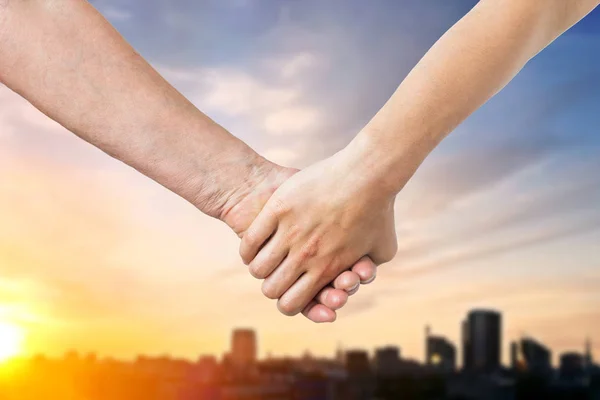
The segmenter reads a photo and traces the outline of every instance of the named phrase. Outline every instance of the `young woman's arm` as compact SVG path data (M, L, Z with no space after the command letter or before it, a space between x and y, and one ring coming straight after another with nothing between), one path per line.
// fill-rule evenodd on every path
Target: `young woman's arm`
M377 264L389 261L395 255L397 247L393 218L394 198L433 148L462 121L507 84L528 61L557 37L598 5L599 0L482 0L432 47L402 83L391 98L348 147L331 158L300 172L282 185L272 197L251 226L241 245L241 257L264 277L263 292L267 297L279 298L280 311L291 315L297 313L331 278L367 253Z
M373 166L373 173L383 178L382 183L397 193L432 149L459 124L511 81L530 59L600 4L600 0L483 0L441 37L405 79L390 99L357 137L353 146L358 147L366 146L377 161Z

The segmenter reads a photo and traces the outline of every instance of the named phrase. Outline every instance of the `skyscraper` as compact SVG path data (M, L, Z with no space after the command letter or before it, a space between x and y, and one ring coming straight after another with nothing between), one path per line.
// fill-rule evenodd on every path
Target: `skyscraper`
M515 371L520 371L524 369L523 363L521 359L520 348L519 344L517 341L513 341L510 345L510 364L511 368Z
M397 372L400 360L400 348L393 346L384 347L376 349L375 354L375 370L379 376L394 376Z
M425 362L428 366L448 372L453 372L456 368L456 348L451 342L444 337L431 334L431 328L426 325L425 332L426 339L425 348L426 352L425 357Z
M471 353L469 325L467 318L462 322L461 327L462 351L463 362L462 363L463 369L467 370L471 363Z
M430 336L427 338L426 345L427 353L426 364L431 367L448 372L454 371L456 367L456 350L454 345L445 338L440 336Z
M351 377L363 377L371 375L371 369L368 352L360 350L352 350L346 352L345 361L346 359L346 368L348 372Z
M585 373L585 356L579 353L573 352L563 353L560 357L560 362L559 373L560 379L568 381L582 379Z
M250 329L235 329L232 336L230 359L232 364L237 367L244 367L255 363L257 358L257 352L256 335L254 331Z
M552 353L546 346L532 338L527 338L527 337L512 343L511 348L512 368L524 372L539 374L548 374L552 372L551 361Z
M495 311L489 310L473 310L468 314L467 318L463 323L463 344L464 368L469 371L486 372L493 372L500 368L501 362L501 314Z

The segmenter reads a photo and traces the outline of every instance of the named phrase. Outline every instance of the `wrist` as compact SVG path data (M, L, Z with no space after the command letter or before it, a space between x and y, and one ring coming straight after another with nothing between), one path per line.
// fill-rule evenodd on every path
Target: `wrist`
M143 150L133 155L128 152L128 157L133 158L129 163L142 172L189 202L205 214L221 220L227 212L265 172L275 166L259 155L246 144L233 136L223 128L207 118L192 118L185 116L177 118L172 122L165 121L157 133L152 135L156 140L150 140ZM116 157L122 159L126 157Z
M257 153L244 143L234 138L236 140L221 151L215 156L204 162L198 162L193 170L187 172L186 186L182 191L186 199L202 212L210 216L224 221L230 210L242 200L275 166Z
M352 158L360 160L358 164L359 172L375 186L390 196L394 196L399 193L414 174L425 158L433 148L433 145L427 145L411 138L406 135L401 135L391 132L367 126L358 134L345 150L350 154Z

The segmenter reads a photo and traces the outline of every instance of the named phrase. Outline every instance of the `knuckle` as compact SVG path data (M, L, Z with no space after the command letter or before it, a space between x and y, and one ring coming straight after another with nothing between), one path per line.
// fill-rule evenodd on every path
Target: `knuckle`
M306 261L316 256L319 252L321 239L319 237L315 237L308 240L301 248L299 252L299 257L301 262Z
M266 278L265 273L264 274L265 268L263 263L252 261L249 265L248 270L249 268L249 272L254 278L258 279L262 279Z
M292 302L285 299L280 299L277 304L278 310L283 314L287 316L293 316L298 315L299 311L296 306Z
M247 252L244 247L245 246L241 245L239 251L239 255L244 263L247 264L249 264L250 260L248 260Z
M245 234L243 238L242 239L242 248L250 249L258 246L258 235L255 229L251 228L245 233Z
M300 226L296 224L293 224L286 230L285 237L286 242L291 244L292 243L297 239L300 234Z
M278 217L283 215L289 212L290 210L290 206L284 200L279 197L275 197L277 198L272 198L271 203L270 210L273 215Z
M329 279L331 280L340 274L340 272L346 269L344 265L341 260L340 255L337 254L332 257L330 261L322 267L321 274L326 280Z
M251 253L252 251L252 247L247 243L242 243L240 246L239 251L239 255L244 263L244 264L249 265L252 261Z
M270 299L274 300L278 298L277 294L273 286L270 282L266 281L264 281L261 287L261 290L264 296Z

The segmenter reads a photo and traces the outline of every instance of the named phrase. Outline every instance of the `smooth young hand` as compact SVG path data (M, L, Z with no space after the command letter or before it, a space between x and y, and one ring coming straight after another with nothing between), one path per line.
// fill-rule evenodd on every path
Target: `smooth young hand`
M247 230L276 190L286 181L295 175L298 171L294 169L286 168L265 161L260 163L261 167L256 168L255 172L245 179L247 186L242 188L233 195L221 206L215 216L223 221L235 231L241 238L245 237ZM327 286L320 291L303 309L302 313L313 322L333 322L336 318L336 311L345 305L349 295L355 294L361 284L368 284L376 278L376 266L369 257L364 257L357 262L351 264L353 268L344 271L329 281ZM250 268L251 274L259 279L263 277Z
M378 265L390 261L396 253L397 247L393 213L395 193L389 193L372 178L361 155L345 150L292 176L276 190L242 238L240 254L254 276L263 279L262 291L267 298L278 299L279 310L286 315L294 315L302 311L321 290L337 276L367 255Z

